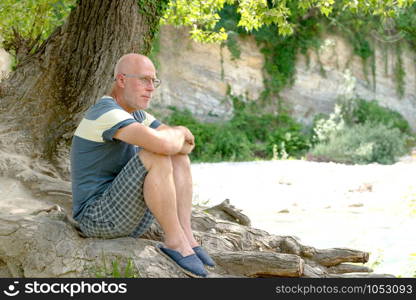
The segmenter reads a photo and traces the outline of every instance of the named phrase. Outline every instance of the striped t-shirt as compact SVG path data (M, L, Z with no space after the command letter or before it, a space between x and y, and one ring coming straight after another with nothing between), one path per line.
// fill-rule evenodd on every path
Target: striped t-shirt
M136 111L131 114L118 105L114 99L108 96L104 96L94 105L87 111L75 132L72 140L71 153L71 168L73 203L73 216L75 220L80 220L82 216L84 209L103 193L115 178L125 165L137 152L138 147L113 138L117 130L133 123L138 122L146 126L153 128L157 128L161 123L151 115L142 110Z

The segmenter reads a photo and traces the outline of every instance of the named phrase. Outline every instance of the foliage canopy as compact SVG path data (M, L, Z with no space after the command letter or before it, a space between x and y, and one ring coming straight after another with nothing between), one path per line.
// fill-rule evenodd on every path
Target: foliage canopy
M28 54L36 50L43 41L46 40L56 27L62 24L75 4L76 0L2 0L0 3L0 41L2 40L3 47L16 55L20 52L24 52L24 54Z
M287 35L292 34L296 25L290 21L290 17L293 13L293 6L304 15L315 9L325 16L330 16L335 5L340 5L343 10L349 10L355 13L379 15L385 17L395 17L400 10L413 4L415 0L332 0L306 0L302 1L288 0L279 1L275 0L171 0L162 22L169 24L191 26L191 36L198 41L205 42L219 41L227 39L227 34L224 28L214 30L220 18L219 11L226 5L237 5L237 10L241 17L237 25L247 31L257 30L264 25L275 24L279 35ZM17 55L19 51L27 54L35 50L51 33L55 27L63 23L70 10L76 6L76 0L1 0L0 5L0 34L3 39L3 47Z

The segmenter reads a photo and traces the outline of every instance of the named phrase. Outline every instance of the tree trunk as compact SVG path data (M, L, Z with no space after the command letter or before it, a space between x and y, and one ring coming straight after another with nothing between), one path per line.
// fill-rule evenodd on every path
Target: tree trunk
M27 182L32 181L42 182L49 177L50 181L59 180L68 180L68 152L70 139L85 110L109 89L112 82L112 72L117 59L125 53L133 52L146 54L150 51L151 43L166 0L150 1L140 1L140 8L137 0L80 0L77 6L70 14L66 23L57 29L36 52L22 60L8 79L0 85L0 174L21 177Z

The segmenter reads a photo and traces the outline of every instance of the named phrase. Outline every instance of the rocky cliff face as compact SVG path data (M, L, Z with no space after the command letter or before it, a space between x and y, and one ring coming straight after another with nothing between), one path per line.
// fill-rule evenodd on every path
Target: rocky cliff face
M232 103L227 97L227 93L238 95L250 100L257 100L264 88L263 80L264 76L263 70L264 58L254 39L250 37L238 40L241 50L241 59L234 59L227 48L216 44L200 44L189 39L186 29L163 25L160 36L160 50L157 57L160 66L158 72L163 83L156 93L152 106L157 112L167 112L166 107L171 106L190 109L197 118L207 121L227 120L232 116L233 110ZM404 76L404 93L402 97L398 94L395 74L397 58L396 44L378 42L375 52L375 77L368 62L366 71L360 58L353 55L351 46L341 37L334 35L327 35L319 52L310 51L308 61L304 55L299 55L296 64L296 74L294 84L282 91L281 96L295 117L300 121L307 124L311 122L316 113L332 113L336 101L340 96L359 97L369 100L377 99L381 105L398 111L407 119L414 130L416 130L416 52L404 48L402 56ZM10 57L0 48L0 79L5 70L10 69Z
M375 76L373 76L370 64L367 62L367 76L361 58L353 55L351 46L341 37L328 34L319 52L319 60L317 53L310 51L309 66L304 56L299 55L296 66L296 79L293 86L284 90L282 94L283 99L292 106L294 116L302 121L309 122L317 112L327 113L332 112L336 100L340 97L344 96L353 98L358 97L368 100L377 99L380 105L390 108L399 112L408 120L414 130L416 127L416 98L415 79L416 67L414 61L416 57L415 53L406 48L402 53L403 68L405 72L404 85L404 93L402 97L398 93L395 73L397 58L395 44L379 43L375 49Z
M399 111L410 123L416 131L416 123L415 52L405 48L402 55L404 76L404 93L401 98L398 93L394 74L397 60L395 44L378 42L375 52L375 77L368 62L367 73L360 58L353 55L351 46L341 37L334 35L327 35L318 54L313 51L310 52L309 61L302 55L297 58L296 68L297 72L293 86L287 88L280 94L297 119L308 124L316 113L332 113L337 97L361 97L367 100L377 99L381 105ZM189 109L199 118L204 120L227 119L232 115L232 104L226 98L228 85L232 94L241 95L248 99L256 100L264 88L263 81L263 67L264 59L254 39L248 38L239 40L242 50L240 59L233 59L227 48L211 44L205 45L189 40L185 29L165 26L161 28L160 49L158 57L161 67L159 73L163 83L155 96L154 106L159 109L170 105Z
M252 38L248 38L240 41L242 53L240 59L234 60L227 48L216 44L201 44L188 39L187 29L165 26L161 28L160 43L160 50L158 57L160 65L159 76L163 81L155 96L153 105L159 109L170 105L189 109L200 119L212 121L229 118L232 114L232 104L226 96L229 87L231 94L242 95L249 99L257 99L264 88L263 83L262 67L264 62L263 57Z

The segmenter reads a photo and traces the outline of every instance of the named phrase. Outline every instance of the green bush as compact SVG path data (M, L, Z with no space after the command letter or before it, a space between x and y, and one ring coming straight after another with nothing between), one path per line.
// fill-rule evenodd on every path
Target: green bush
M313 128L312 133L313 131L312 144L324 143L328 142L332 136L345 127L345 122L343 116L341 112L341 108L339 105L335 105L334 112L329 115L323 114L318 114L314 117L313 124Z
M189 110L179 110L174 107L170 107L172 112L165 122L170 125L181 125L186 127L192 132L195 137L196 146L194 150L191 154L191 158L196 161L204 161L208 159L207 155L211 150L211 145L213 142L215 134L219 125L215 124L207 123L202 123L195 119L192 114Z
M201 161L209 162L228 161L236 161L251 160L253 159L252 152L250 148L250 143L245 133L239 130L235 127L229 124L215 123L204 123L200 122L194 118L189 110L179 110L175 108L171 108L173 112L172 113L167 120L167 123L171 125L181 125L189 128L195 137L195 141L196 145L194 150L191 154L191 159L196 162Z
M359 124L363 124L369 122L376 123L380 123L385 125L391 128L395 128L399 129L403 133L411 134L411 129L406 119L398 112L388 108L380 106L376 100L368 101L361 99L354 99L355 103L352 110L352 115L354 123Z
M313 130L308 133L302 125L297 122L290 116L283 113L278 115L262 113L255 103L241 101L238 97L233 97L234 109L234 117L226 123L203 123L195 119L189 110L181 111L172 107L172 113L166 122L171 125L182 125L188 127L194 134L196 141L196 147L190 156L193 162L244 161L259 159L269 159L277 157L301 157L314 146L309 155L310 159L325 161L333 161L351 164L362 164L376 162L383 164L394 163L399 155L403 155L410 146L415 144L415 139L408 135L410 127L405 119L397 112L380 106L376 101L367 101L359 99L338 103L334 112L330 116L321 115L315 119Z
M234 98L235 115L231 121L232 126L245 133L251 144L251 148L256 157L265 158L273 158L275 149L280 153L284 152L288 155L294 157L298 156L310 148L310 139L311 135L304 132L305 128L288 114L284 113L277 114L263 113L252 103L247 104L236 98Z
M376 100L370 101L359 99L349 100L345 99L341 99L335 107L334 112L327 116L321 115L314 120L313 135L312 141L314 145L313 149L308 155L310 159L320 161L333 161L352 164L360 164L376 162L384 164L390 164L395 162L398 156L405 154L412 146L414 142L408 122L397 112L379 105Z
M298 157L308 150L310 147L310 143L309 138L298 129L292 128L280 128L271 132L267 142L267 150L268 156L273 156L276 149L280 153L280 157L284 156L283 153L293 157Z
M390 128L397 128L403 133L411 135L411 129L409 124L405 118L398 112L388 108L380 106L376 100L368 101L359 98L357 99L347 100L345 99L338 101L335 107L334 112L329 115L320 114L315 116L313 124L315 139L319 141L325 141L333 132L338 130L345 126L351 126L355 124L363 124L367 123L382 124Z
M376 162L382 164L391 164L395 162L398 157L406 153L406 146L405 148L406 136L396 128L392 128L380 123L372 123L368 122L351 126L346 126L337 132L330 138L328 142L317 144L312 150L309 155L312 159L320 161L333 161L341 163L354 164L364 164Z
M217 127L214 132L211 142L207 146L207 150L201 156L201 160L208 161L244 161L253 160L254 158L249 140L244 132L240 131L228 124L222 124Z
M203 123L196 120L188 110L180 111L174 108L172 113L166 122L171 125L180 125L188 127L195 136L196 146L194 150L191 154L191 159L196 162L201 161L207 162L228 161L244 161L253 160L257 158L264 159L272 159L276 150L282 158L283 153L293 157L301 154L307 150L310 146L308 135L302 132L302 126L286 114L276 115L262 113L252 105L235 98L233 99L235 112L233 118L229 121L225 123Z

